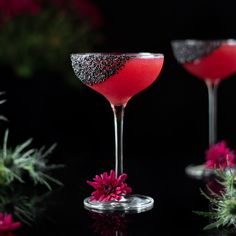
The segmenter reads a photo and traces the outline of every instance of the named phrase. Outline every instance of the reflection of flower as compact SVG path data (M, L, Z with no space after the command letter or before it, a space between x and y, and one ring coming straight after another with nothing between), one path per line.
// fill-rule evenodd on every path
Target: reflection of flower
M227 167L234 167L235 165L235 156L233 151L228 148L227 147L225 142L223 141L216 144L210 146L210 147L206 152L206 160L205 167L208 169L212 169L214 168L219 169L223 169Z
M91 217L94 221L93 225L92 223L92 227L94 230L94 232L99 233L103 236L112 236L116 235L117 232L122 233L122 235L125 235L127 232L127 227L128 221L125 217L125 216L119 213L106 213L108 214L103 213L99 213L91 212Z
M0 0L0 64L12 67L18 76L28 77L41 70L47 69L48 71L65 73L71 69L68 63L68 55L73 52L83 52L91 50L97 43L99 39L99 30L102 23L101 13L91 0Z
M0 211L0 232L6 232L15 230L20 227L21 223L19 222L13 222L12 220L12 216L9 214L3 215Z
M11 232L0 232L0 236L16 236Z
M92 201L101 201L105 202L107 201L118 200L118 202L121 198L122 193L123 195L131 193L131 188L127 186L127 184L123 182L126 180L127 175L125 174L120 175L117 179L115 176L115 174L114 170L111 170L109 176L107 172L105 172L99 176L100 175L96 175L94 179L93 177L94 182L90 181L87 181L88 184L92 186L95 190L92 194L91 198L89 199Z
M16 236L16 235L9 231L10 232L0 232L0 236Z
M218 178L220 177L213 175L211 175L206 178L206 193L210 196L222 195L224 192L224 187L222 183L219 181L221 181L223 180Z

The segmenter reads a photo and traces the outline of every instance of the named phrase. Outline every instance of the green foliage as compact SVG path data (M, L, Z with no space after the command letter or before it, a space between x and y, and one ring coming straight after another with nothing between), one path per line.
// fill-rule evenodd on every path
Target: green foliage
M201 216L208 217L212 223L208 224L204 229L206 230L220 227L227 228L231 227L236 228L236 174L235 170L231 169L224 170L215 170L216 176L216 181L222 185L222 191L217 194L209 189L210 193L211 194L207 194L201 190L202 195L209 201L210 207L210 212L195 211L195 213Z
M90 50L97 43L98 37L98 30L93 28L89 22L81 18L74 13L68 10L63 11L51 6L45 5L38 14L34 15L26 14L20 14L3 23L1 21L0 30L0 60L1 64L9 66L13 69L17 76L27 78L31 76L35 73L41 70L46 71L50 71L62 74L67 74L71 69L69 65L69 54L73 52L85 52Z
M9 185L13 182L16 181L23 183L25 183L25 178L27 174L31 178L34 184L44 184L47 188L51 190L51 186L50 186L49 182L53 182L59 185L62 185L62 183L49 175L47 171L61 167L63 165L49 165L46 157L52 152L55 147L55 144L45 151L43 147L39 150L30 148L29 147L33 139L30 139L12 149L13 148L8 148L7 144L8 138L8 131L6 131L4 138L3 145L0 149L0 186L4 186Z

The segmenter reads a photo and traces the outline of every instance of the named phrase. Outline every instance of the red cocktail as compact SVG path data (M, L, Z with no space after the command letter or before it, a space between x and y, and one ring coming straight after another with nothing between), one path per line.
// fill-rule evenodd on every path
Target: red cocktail
M209 80L213 83L218 83L218 80L222 80L225 79L236 72L236 42L231 40L227 40L229 41L223 41L216 44L216 48L214 48L211 53L207 55L203 55L203 56L192 61L188 62L182 64L185 69L197 77L204 80Z
M124 108L131 97L151 85L157 78L162 68L164 60L164 56L161 54L143 53L89 53L85 54L72 54L71 56L72 66L77 77L86 85L105 96L110 103L114 113L115 135L115 152L116 162L115 171L116 177L120 176L123 172L123 126ZM122 197L122 201L98 202L91 201L90 198L85 198L84 203L85 207L90 209L102 211L114 210L125 211L135 211L139 212L152 208L154 201L152 198L141 195L127 195Z

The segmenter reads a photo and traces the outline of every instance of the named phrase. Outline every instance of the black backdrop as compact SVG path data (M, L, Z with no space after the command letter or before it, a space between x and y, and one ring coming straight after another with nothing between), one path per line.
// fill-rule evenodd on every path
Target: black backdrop
M193 214L191 210L207 210L207 202L200 196L199 187L203 183L189 178L184 173L185 166L191 163L201 164L204 159L204 153L208 143L208 116L207 89L203 82L190 75L179 66L173 56L170 45L170 40L184 38L236 38L236 26L235 3L224 1L128 1L96 1L104 16L103 41L93 51L115 52L159 52L165 55L164 67L157 81L148 88L131 99L126 108L124 130L124 168L128 175L128 181L135 192L149 194L155 198L156 204L152 211L131 217L128 229L128 235L170 235L174 233L185 235L204 235L202 228L208 222ZM60 75L52 74L42 71L30 80L18 80L8 68L2 68L0 84L1 90L6 92L7 103L1 106L2 112L10 120L6 125L10 130L9 142L12 146L31 137L35 138L33 144L37 147L57 142L58 146L51 160L56 163L64 163L67 167L54 174L65 183L65 187L57 197L62 204L50 213L54 218L53 223L46 223L47 227L37 227L23 228L23 232L34 235L44 233L57 234L100 235L91 229L92 220L82 206L82 201L92 190L86 185L85 180L114 167L114 146L113 115L108 103L102 96L82 85L78 88L68 85ZM231 149L236 149L236 79L236 75L232 75L220 84L218 95L218 140L226 140Z
M155 153L158 147L158 152L166 153L173 150L190 153L201 152L207 147L208 125L208 111L207 90L205 84L188 73L178 64L173 56L170 45L171 40L187 38L235 38L235 17L234 4L230 2L212 1L181 1L175 2L162 1L145 3L120 1L113 2L101 1L95 1L101 10L104 17L104 24L102 31L104 37L102 42L95 47L93 51L115 52L138 52L142 51L164 53L165 57L164 67L157 81L147 89L131 99L126 109L125 126L125 148L132 153L136 147L140 148L139 152ZM83 85L79 88L70 86L65 82L66 78L62 78L57 74L50 74L46 71L41 71L30 80L20 80L14 77L13 72L8 68L2 68L1 89L7 92L6 97L8 102L2 106L3 111L10 121L8 125L17 135L19 140L33 136L38 143L49 143L55 141L68 146L69 151L74 148L87 149L90 145L101 152L110 153L113 149L113 117L107 101L101 96ZM236 134L234 125L235 115L234 109L235 105L234 93L235 75L232 75L220 84L218 94L218 140L226 139L232 149L236 144L234 140ZM81 143L80 147L74 145L70 142ZM68 54L68 65L64 66L71 66ZM107 148L101 148L104 143ZM59 148L63 148L59 143ZM71 77L73 73L71 68Z

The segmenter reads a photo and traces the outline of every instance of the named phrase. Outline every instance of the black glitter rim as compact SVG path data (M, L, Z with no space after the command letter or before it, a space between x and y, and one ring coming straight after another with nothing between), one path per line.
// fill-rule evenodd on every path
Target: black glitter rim
M145 53L82 53L82 54L79 53L75 54L71 54L70 56L74 72L78 79L87 85L91 85L98 84L104 81L113 75L118 73L128 60L135 58L153 58L164 57L163 54Z
M201 58L210 54L217 49L223 44L236 44L236 40L232 39L206 40L191 39L187 39L185 40L175 40L171 41L171 44L174 55L176 59L179 63L185 63L192 62L197 59Z
M86 53L71 53L70 56L86 56L90 55L99 56L108 56L112 55L117 56L128 56L134 58L153 58L164 57L164 55L163 53L159 53L143 52L134 53L130 52L123 53L117 52L90 52Z

